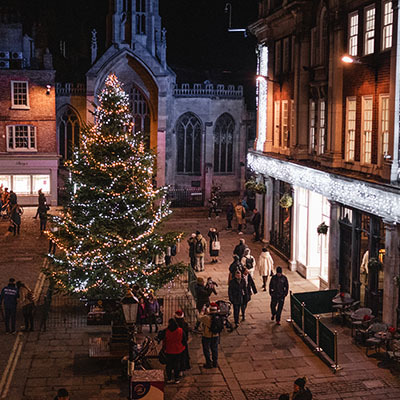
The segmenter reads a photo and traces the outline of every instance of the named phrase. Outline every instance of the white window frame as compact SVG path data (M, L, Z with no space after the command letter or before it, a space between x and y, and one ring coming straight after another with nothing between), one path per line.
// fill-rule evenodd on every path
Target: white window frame
M281 114L282 112L281 120L282 118L281 125L281 147L283 148L287 148L287 141L289 125L289 107L288 100L282 100L281 103Z
M373 54L375 49L375 21L376 13L375 4L373 4L364 8L364 55Z
M292 98L290 101L290 130L289 132L291 137L293 137L295 128L295 110L294 101ZM291 144L289 143L288 143L289 145ZM290 136L289 139L290 141Z
M380 96L379 113L379 126L380 148L380 153L383 159L389 154L389 133L390 135L389 126L389 104L390 106L389 99L389 94L384 94Z
M381 47L382 51L392 48L393 30L393 12L392 1L385 0L382 4L382 42Z
M280 115L281 117L280 110L280 101L278 100L274 102L274 146L277 147L279 146L279 142L281 133L281 126Z
M309 105L309 141L310 139L309 146L309 150L311 154L315 153L316 149L316 103L314 100L310 100Z
M373 96L362 96L362 113L361 136L361 163L369 165L372 163L372 135L373 113ZM369 100L371 105L370 109L366 109L366 105Z
M18 81L12 80L11 83L11 109L30 109L29 100L29 82L27 81ZM26 104L15 104L14 99L15 90L14 85L16 85L17 84L25 84L26 90Z
M32 125L22 124L17 124L15 125L7 125L6 128L7 136L6 134L7 148L7 152L30 152L37 151L37 134L36 127ZM28 127L28 148L15 147L16 140L15 135L16 127L23 126ZM10 139L10 135L12 135L13 146L11 148L9 145ZM34 142L34 146L32 146L31 141L33 137Z
M282 58L281 52L282 42L283 41L279 40L275 42L275 50L274 54L275 60L274 58L275 64L274 62L275 70L275 74L278 75L281 73L281 56Z
M325 141L326 135L326 101L325 99L321 99L318 103L318 154L320 155L325 153L326 149L326 145Z
M357 106L356 97L346 97L346 126L345 149L345 161L355 161L355 146L356 124L356 116Z
M359 23L358 25L359 20L358 11L349 14L348 19L348 52L350 56L357 56L358 54L358 31Z

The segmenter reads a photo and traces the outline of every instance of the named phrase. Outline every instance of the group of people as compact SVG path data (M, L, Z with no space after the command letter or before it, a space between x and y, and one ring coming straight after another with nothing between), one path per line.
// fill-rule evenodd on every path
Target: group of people
M157 299L151 292L147 298L143 297L143 296L139 298L138 312L137 319L138 332L141 334L143 325L148 324L149 326L149 332L152 333L153 324L155 328L155 332L158 332L158 320L161 315L160 305Z
M227 228L228 230L232 229L232 221L235 215L237 223L237 230L239 235L243 235L243 231L246 227L246 218L247 212L249 209L246 200L239 201L235 207L232 202L229 203L226 210ZM255 207L252 211L251 225L252 223L254 230L254 241L261 241L260 236L261 216L260 212Z
M16 321L17 305L19 304L21 307L24 319L25 325L24 331L34 331L34 316L35 302L34 295L31 289L21 281L15 282L15 278L10 278L8 285L3 288L0 294L0 308L3 304L4 312L4 317L6 333L8 334L12 334L16 333Z

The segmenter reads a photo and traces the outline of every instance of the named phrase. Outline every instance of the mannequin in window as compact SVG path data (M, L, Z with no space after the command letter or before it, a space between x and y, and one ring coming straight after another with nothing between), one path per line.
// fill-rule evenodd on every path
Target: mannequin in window
M362 258L362 261L360 267L360 274L361 282L365 285L367 285L368 281L368 267L369 255L369 251L367 250L364 254Z

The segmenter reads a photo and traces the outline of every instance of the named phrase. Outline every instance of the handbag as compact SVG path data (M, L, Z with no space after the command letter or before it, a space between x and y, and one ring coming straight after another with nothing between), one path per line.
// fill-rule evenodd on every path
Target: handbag
M214 250L220 250L220 241L212 241L211 246L213 251Z
M165 365L167 361L166 356L166 354L164 348L162 348L159 353L158 355L158 359L160 363L160 364Z

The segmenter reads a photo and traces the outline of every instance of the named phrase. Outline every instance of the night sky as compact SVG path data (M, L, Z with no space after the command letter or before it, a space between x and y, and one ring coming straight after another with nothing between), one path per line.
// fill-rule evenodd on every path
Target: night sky
M167 30L167 62L176 73L178 82L202 82L207 79L213 83L240 84L245 85L248 102L253 104L254 80L256 65L255 49L256 41L250 34L246 39L242 33L228 33L228 14L224 12L227 0L160 0L160 13L163 25ZM41 25L35 29L39 34L39 45L46 45L52 51L58 81L84 81L84 75L90 66L90 47L91 29L96 28L98 35L99 55L104 51L105 39L105 18L108 8L108 0L0 0L0 5L11 6L19 10L24 20L24 28L30 35L34 21L40 21ZM232 28L244 28L257 19L258 0L230 0L232 7ZM59 40L67 41L67 61L59 53Z

